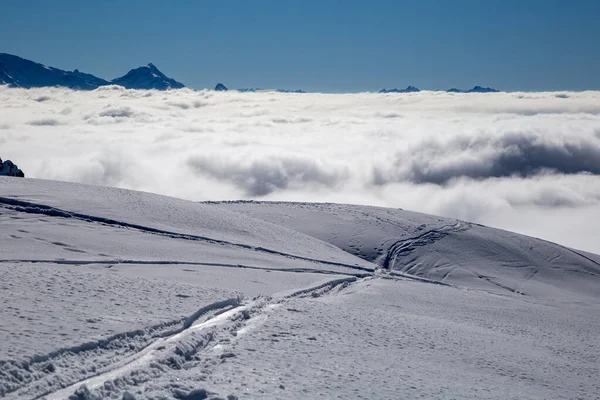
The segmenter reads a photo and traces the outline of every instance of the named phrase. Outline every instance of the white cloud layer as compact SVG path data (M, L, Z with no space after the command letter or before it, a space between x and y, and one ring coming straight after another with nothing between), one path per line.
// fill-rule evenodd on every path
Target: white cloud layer
M600 92L465 94L430 92L403 94L303 94L219 92L183 90L166 92L126 90L112 85L88 93L55 88L21 90L0 86L0 157L12 160L30 177L73 181L150 191L195 200L251 198L268 200L329 201L391 206L471 220L552 240L566 245L600 253L600 225L595 222L600 217Z

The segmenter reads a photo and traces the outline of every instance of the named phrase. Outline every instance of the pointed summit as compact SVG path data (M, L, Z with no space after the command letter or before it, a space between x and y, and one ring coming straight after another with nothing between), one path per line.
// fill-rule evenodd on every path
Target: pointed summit
M228 89L224 84L220 83L218 83L215 88L214 90L217 91L228 91Z
M151 72L158 75L162 77L167 77L152 63L148 63L146 67L150 69Z
M162 90L177 89L185 87L183 84L165 76L154 64L150 63L146 66L130 70L125 76L113 80L112 83L130 89L151 89Z

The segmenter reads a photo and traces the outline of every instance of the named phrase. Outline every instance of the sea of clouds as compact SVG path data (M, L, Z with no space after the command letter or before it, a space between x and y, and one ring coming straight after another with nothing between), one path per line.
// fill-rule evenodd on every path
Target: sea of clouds
M426 92L402 94L288 94L272 92L250 93L179 90L166 92L127 90L113 85L88 92L57 88L13 89L0 85L0 157L14 161L29 177L64 180L142 190L195 200L250 199L355 203L396 207L468 220L553 240L569 246L600 253L600 92L565 92L473 94Z

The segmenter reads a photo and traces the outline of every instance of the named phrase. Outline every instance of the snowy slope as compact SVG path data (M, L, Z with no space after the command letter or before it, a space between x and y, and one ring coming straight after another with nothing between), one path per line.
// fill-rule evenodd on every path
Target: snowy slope
M207 202L203 204L220 209L235 211L282 226L290 228L333 244L342 249L372 262L376 262L383 259L394 242L403 239L407 239L423 233L426 227L439 229L447 225L455 225L458 221L431 215L381 207L373 207L327 203L260 202L250 201L238 201L236 202Z
M271 311L261 327L225 347L223 351L235 354L227 363L217 364L211 372L211 378L224 393L242 393L241 398L279 398L449 399L595 399L600 390L597 330L600 326L598 307L581 306L567 308L542 306L522 297L503 297L444 286L402 281L374 279L354 283L340 290L316 297L298 297Z
M519 398L593 398L598 393L600 308L597 255L576 252L548 242L454 220L393 209L329 204L275 203L196 203L147 193L53 181L0 177L0 398L97 399L308 398Z
M239 212L299 231L331 243L353 254L376 263L385 269L467 287L513 292L538 297L552 298L557 296L578 298L585 297L600 299L600 264L594 256L546 241L462 221L442 218L407 211L374 207L331 204L237 202L207 203L219 208Z
M197 203L146 193L112 188L33 179L17 180L0 177L0 203L20 207L29 212L42 215L47 212L42 207L56 208L58 213L64 212L78 214L76 220L92 219L96 217L107 219L105 226L123 226L161 235L188 235L197 241L244 249L251 247L258 253L281 253L286 256L301 258L317 259L324 254L326 257L325 261L372 269L374 265L351 255L329 244L292 230L274 225L264 221Z

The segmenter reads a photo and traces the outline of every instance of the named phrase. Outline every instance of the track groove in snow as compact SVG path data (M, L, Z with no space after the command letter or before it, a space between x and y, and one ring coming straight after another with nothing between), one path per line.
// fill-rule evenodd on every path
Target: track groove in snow
M242 264L229 264L221 263L199 262L168 260L125 260L121 259L117 260L73 260L15 259L9 260L0 260L0 263L6 263L10 264L19 263L71 265L108 265L109 268L115 265L123 264L134 265L186 265L209 266L229 268L236 268L258 270L295 273L309 273L335 275L346 275L356 277L362 277L369 276L369 274L351 273L321 269L285 268L274 268L244 265Z
M42 398L50 400L64 399L79 391L100 391L103 397L115 392L123 392L126 388L151 380L151 376L138 376L139 371L154 369L153 373L161 375L182 367L180 363L191 361L206 362L211 356L210 351L218 347L211 344L218 343L220 337L236 332L235 336L246 333L268 318L266 314L269 309L296 297L319 297L328 293L337 288L341 290L358 281L355 277L346 277L328 281L287 293L278 294L271 298L259 298L244 304L240 298L229 299L204 307L185 321L180 329L159 337L139 351L104 368L98 374L64 385L60 389L37 394L35 398ZM211 311L218 312L213 317L201 322L199 318ZM221 358L228 356L226 352Z
M458 286L441 281L430 279L397 271L390 271L386 273L391 277L398 277L420 282L445 286L456 287ZM386 276L382 276L383 278L387 278Z
M301 289L297 290L282 296L285 298L302 297L306 297L315 294L321 295L326 293L341 285L342 290L349 284L357 281L357 277L348 277L332 280L309 288Z
M136 370L146 367L153 362L171 363L170 354L165 355L160 353L181 353L186 351L177 345L179 341L193 333L198 333L209 328L216 327L224 324L235 315L247 310L253 303L246 305L237 305L232 308L225 311L210 319L198 324L192 324L176 334L155 341L140 352L123 361L112 366L112 368L98 375L76 382L69 386L55 392L43 394L37 398L55 399L58 400L65 398L84 384L88 390L94 390L98 388L107 381L115 380ZM200 342L192 344L194 354L208 347L211 342L211 336L201 338Z
M107 218L78 213L70 212L50 206L13 199L12 198L0 197L0 207L20 212L45 215L55 217L76 219L86 222L97 223L115 227L134 229L146 233L164 236L176 239L198 241L219 245L234 247L254 251L271 254L298 260L343 267L358 270L372 272L370 269L356 265L324 260L315 259L282 252L270 249L260 246L251 246L246 244L238 243L196 235L184 234L116 220Z
M99 376L105 371L109 371L133 361L149 351L153 344L161 342L167 338L176 336L193 326L204 316L239 306L241 302L241 297L235 297L212 303L202 307L186 318L165 322L141 329L126 332L122 332L107 338L53 351L47 354L38 355L25 362L0 361L0 371L7 372L15 377L12 385L0 386L0 396L4 397L12 394L18 398L23 398L22 389L49 388L64 384L60 381L53 381L54 376L61 359L70 360L77 358L84 361L90 361L94 364L87 366L91 369L82 368L82 364L79 364L79 372L92 370L92 376ZM133 354L129 354L131 349L142 348ZM42 397L51 392L45 392L37 397ZM115 362L114 358L116 354L120 359ZM114 357L102 357L108 354ZM84 380L91 377L87 375Z
M425 246L436 242L442 239L451 233L463 231L469 229L469 224L462 222L457 222L456 224L446 225L436 229L430 230L413 238L403 239L396 242L390 247L383 262L382 267L387 270L394 269L394 265L398 256L403 256L412 252L418 247Z

